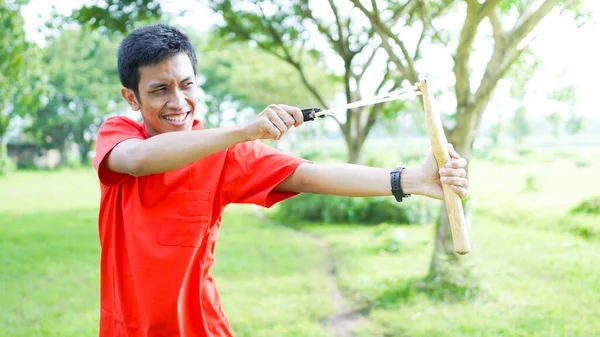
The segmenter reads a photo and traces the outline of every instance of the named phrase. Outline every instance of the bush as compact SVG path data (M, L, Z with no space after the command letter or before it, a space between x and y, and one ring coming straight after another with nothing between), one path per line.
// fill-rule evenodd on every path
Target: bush
M536 192L540 190L540 186L541 186L539 179L536 175L532 174L527 174L525 178L525 183L524 192Z
M402 229L389 226L387 223L381 223L376 229L373 234L373 236L376 241L376 245L375 250L378 252L397 252L405 248L406 248L406 234Z
M401 203L397 203L393 197L369 198L356 198L304 193L281 204L274 216L283 222L291 219L295 220L313 222L363 224L379 224L385 222L404 224L421 224L434 222L439 212L439 203L434 200L420 197L408 199Z
M4 175L12 172L16 170L17 168L17 160L10 157L2 158L0 156L0 175Z
M571 209L570 214L591 214L600 215L600 196L596 196L585 200L573 208Z
M560 219L560 226L568 232L572 234L587 240L596 240L600 239L600 196L597 196L584 200L570 210L568 214Z
M597 215L583 214L572 214L567 217L563 218L562 222L562 226L570 233L587 240L596 240L600 239L600 220Z

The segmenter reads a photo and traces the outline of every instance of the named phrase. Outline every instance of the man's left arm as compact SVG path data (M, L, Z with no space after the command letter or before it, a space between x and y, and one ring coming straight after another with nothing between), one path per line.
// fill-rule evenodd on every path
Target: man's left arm
M352 164L321 164L301 163L289 177L276 186L275 191L300 192L356 197L392 196L391 188L390 169L378 168ZM432 153L428 154L422 166L415 168L405 168L401 175L401 186L404 193L409 194L422 195L438 199L443 199L442 183L449 184L456 193L463 199L467 195L466 165L466 160L462 158L449 145L449 152L451 159L445 168L438 169Z

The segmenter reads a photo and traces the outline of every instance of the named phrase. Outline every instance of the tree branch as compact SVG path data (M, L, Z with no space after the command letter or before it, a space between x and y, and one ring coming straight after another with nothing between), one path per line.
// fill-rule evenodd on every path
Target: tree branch
M480 5L478 4L476 0L469 0L467 3L467 14L460 34L458 46L456 51L454 72L456 81L455 88L458 106L467 106L469 102L469 98L471 93L470 82L470 71L468 65L471 53L473 43L477 29L482 19L482 17L478 14Z
M489 16L496 8L501 0L487 0L482 4L481 5L479 11L480 16L483 17Z
M504 30L501 23L499 13L497 9L493 10L493 12L492 10L488 16L490 23L492 27L494 39L496 44L500 43L504 45Z
M397 11L393 14L390 20L390 22L393 26L397 24L400 18L406 15L411 12L416 5L416 1L412 0L408 0L404 5L399 7Z
M519 24L514 27L510 32L510 38L508 42L508 46L517 46L539 23L548 13L557 6L560 0L546 0L537 10L533 12L525 19Z
M497 82L523 52L527 47L531 41L525 46L518 50L517 47L531 32L550 11L557 6L560 0L546 0L537 10L533 12L525 19L508 32L503 34L503 40L508 42L505 45L501 44L496 44L493 54L487 66L480 86L474 95L474 103L477 105L481 104L487 100L496 86ZM512 54L507 60L506 54Z
M328 0L331 9L334 15L339 35L338 40L342 49L342 50L339 51L343 59L344 57L344 60L347 54L347 51L343 49L343 48L345 45L345 38L343 33L341 21L339 15L338 10L333 0Z
M373 50L372 52L365 63L361 72L361 73L356 76L357 83L361 81L368 68L369 68L377 53L377 48L373 48Z

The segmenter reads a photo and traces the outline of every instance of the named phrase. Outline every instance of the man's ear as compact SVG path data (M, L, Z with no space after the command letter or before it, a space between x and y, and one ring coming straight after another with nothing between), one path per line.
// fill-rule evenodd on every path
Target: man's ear
M137 111L140 109L140 105L135 94L131 89L123 87L121 90L122 97L125 99L133 111Z

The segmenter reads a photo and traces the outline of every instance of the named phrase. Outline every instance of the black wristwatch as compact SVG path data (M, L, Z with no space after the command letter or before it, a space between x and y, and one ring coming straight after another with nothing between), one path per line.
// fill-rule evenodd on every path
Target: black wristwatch
M401 174L404 167L400 167L391 171L390 174L392 194L393 194L397 202L402 202L403 197L409 197L412 195L408 194L405 194L402 189L401 182Z

